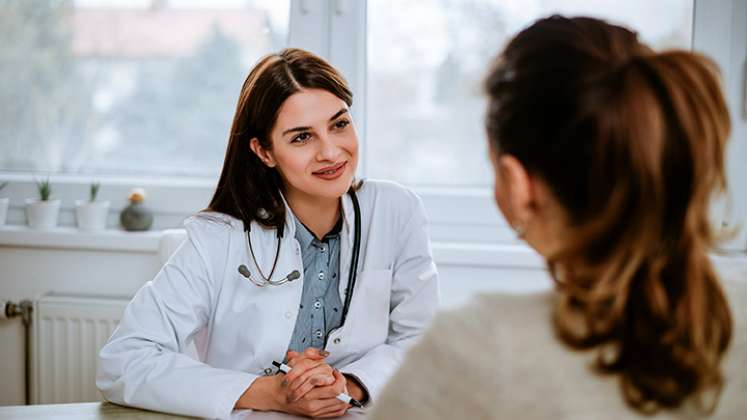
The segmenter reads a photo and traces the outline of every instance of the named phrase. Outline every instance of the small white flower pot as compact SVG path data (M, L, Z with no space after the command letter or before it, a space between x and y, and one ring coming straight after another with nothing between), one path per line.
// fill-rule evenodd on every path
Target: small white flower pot
M38 229L51 229L56 227L58 223L58 218L60 207L60 200L53 200L43 201L36 199L27 199L26 213L28 224L31 228Z
M94 231L105 229L110 205L110 201L94 201L78 200L76 203L76 219L78 228L82 230Z
M0 198L0 226L5 224L6 222L9 205L10 199L10 198L5 197L7 198Z

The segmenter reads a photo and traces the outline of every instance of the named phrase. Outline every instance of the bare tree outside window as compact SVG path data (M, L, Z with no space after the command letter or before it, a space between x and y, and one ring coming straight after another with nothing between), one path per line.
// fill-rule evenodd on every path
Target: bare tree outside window
M166 175L214 178L219 171L238 94L247 72L261 55L285 47L290 2L267 0L218 0L207 2L184 0L146 0L125 2L117 0L0 0L0 169L5 171L121 175Z
M369 176L395 179L410 185L460 188L489 186L492 181L487 155L483 124L484 102L480 91L483 78L490 62L511 36L536 19L555 13L601 17L634 28L649 43L658 48L691 48L693 0L634 0L623 2L612 0L416 0L404 2L392 0L373 0L368 2L368 41L367 166Z

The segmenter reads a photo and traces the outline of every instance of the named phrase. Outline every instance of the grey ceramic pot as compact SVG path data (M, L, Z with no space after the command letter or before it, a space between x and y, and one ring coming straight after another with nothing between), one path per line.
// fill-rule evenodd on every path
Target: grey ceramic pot
M144 206L142 202L132 202L125 208L124 208L120 215L120 221L125 230L130 231L146 231L152 226L153 218L153 214L151 210Z

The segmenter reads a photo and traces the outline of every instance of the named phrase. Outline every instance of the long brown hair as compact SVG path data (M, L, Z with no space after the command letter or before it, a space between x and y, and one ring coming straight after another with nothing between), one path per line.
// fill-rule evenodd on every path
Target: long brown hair
M323 59L307 51L291 48L263 57L250 72L242 87L234 117L222 172L208 210L225 213L243 221L246 230L253 220L267 226L276 227L281 235L285 219L285 207L281 196L284 186L277 169L268 167L250 150L250 140L256 137L263 149L272 150L270 134L275 124L279 109L288 97L304 89L323 89L333 94L351 106L353 96L343 76Z
M677 406L692 397L706 413L715 408L724 380L718 365L731 337L731 315L722 290L707 254L714 241L707 214L712 193L725 190L724 149L730 129L727 107L720 89L716 65L704 56L686 51L655 52L640 42L634 32L596 19L553 17L540 20L517 35L498 58L485 83L489 101L485 124L494 151L516 157L530 173L546 183L569 217L571 237L565 239L562 251L547 258L560 292L553 322L562 341L577 349L598 348L598 371L620 375L622 392L629 405L644 413ZM704 396L716 396L704 404Z

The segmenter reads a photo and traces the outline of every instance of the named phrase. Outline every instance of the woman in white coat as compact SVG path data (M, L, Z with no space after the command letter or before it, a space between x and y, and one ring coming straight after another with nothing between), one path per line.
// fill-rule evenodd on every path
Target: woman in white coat
M116 331L100 352L97 385L108 401L154 410L204 417L226 417L236 408L276 411L319 417L342 416L350 406L334 397L343 392L365 403L375 400L410 344L420 335L436 310L438 299L437 273L432 259L423 207L418 197L398 184L378 181L354 182L358 156L358 140L349 110L353 97L342 76L323 59L301 50L289 49L263 58L248 75L240 95L222 173L209 208L185 222L188 238L153 280L144 285L129 304ZM293 368L288 375L277 374L272 361L284 361ZM196 358L184 353L193 342L197 350Z

